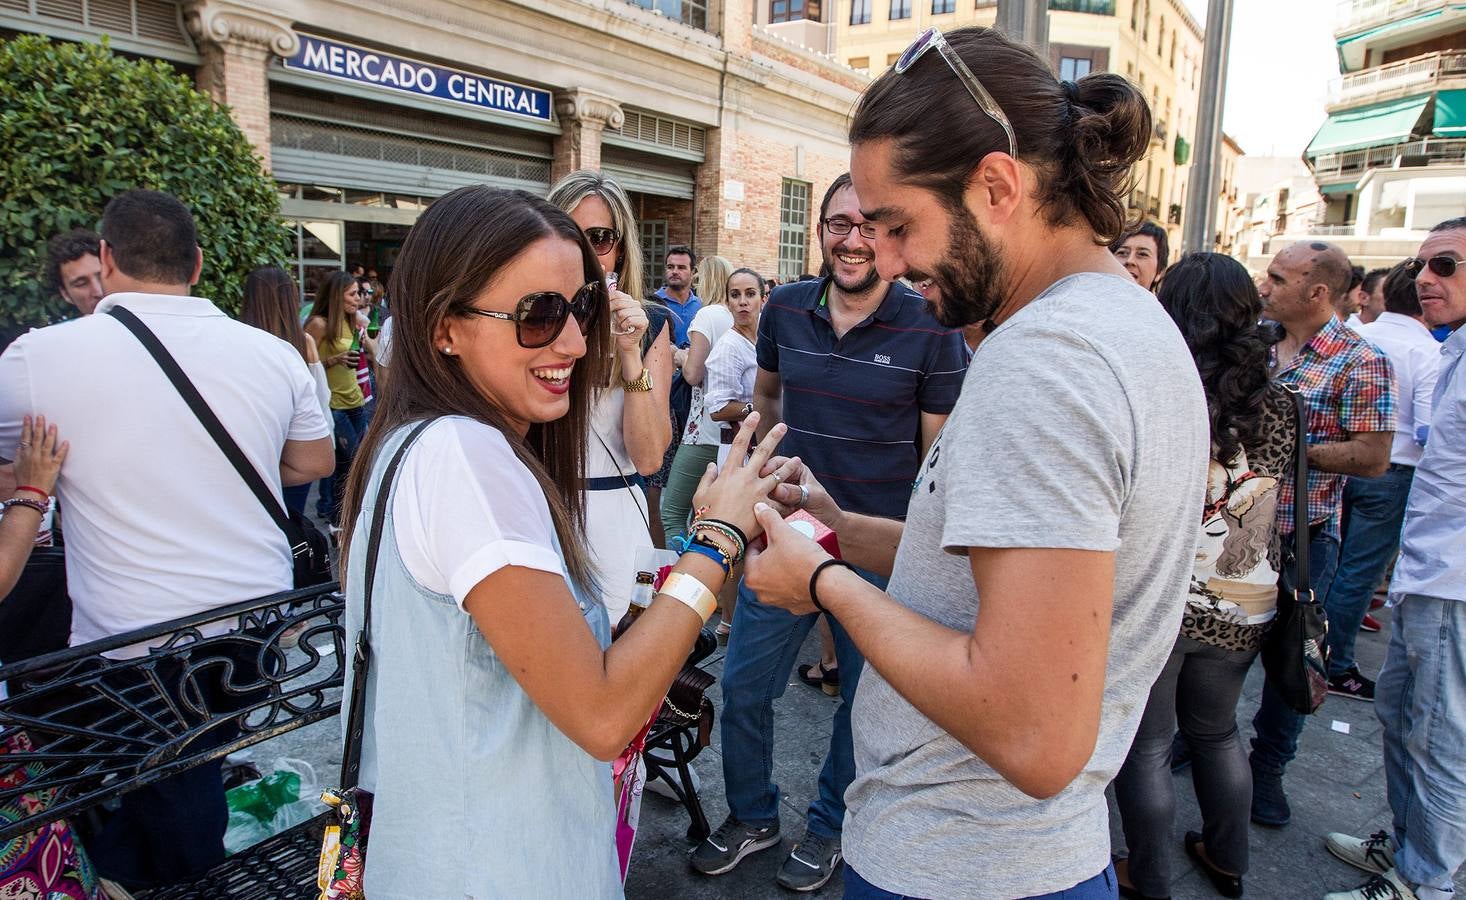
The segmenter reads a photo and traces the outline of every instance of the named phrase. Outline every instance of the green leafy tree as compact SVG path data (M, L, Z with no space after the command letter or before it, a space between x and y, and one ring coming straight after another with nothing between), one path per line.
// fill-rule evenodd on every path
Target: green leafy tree
M43 284L46 241L54 234L76 227L96 228L108 199L127 189L146 188L170 192L190 208L196 220L204 257L203 275L195 292L237 313L245 275L256 266L285 263L288 234L280 218L278 194L250 144L225 109L194 88L188 79L163 62L133 60L115 54L105 45L54 42L37 36L24 35L0 42L0 325L40 325L70 316L71 309Z

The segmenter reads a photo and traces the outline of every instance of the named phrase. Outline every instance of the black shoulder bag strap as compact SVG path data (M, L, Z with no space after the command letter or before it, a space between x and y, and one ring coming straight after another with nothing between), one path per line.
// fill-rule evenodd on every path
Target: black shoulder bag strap
M287 539L293 558L309 549L305 536L290 520L286 511L270 490L261 476L236 443L174 358L153 332L134 314L121 306L114 306L107 312L126 327L148 351L194 414Z
M1310 577L1310 538L1309 534L1307 438L1308 428L1306 402L1301 392L1295 385L1283 383L1290 395L1295 409L1297 433L1295 442L1294 501L1294 552L1295 570L1294 593L1295 599L1305 602L1313 602Z
M364 574L362 627L356 639L351 680L351 692L341 777L341 789L348 790L358 785L365 711L366 685L370 666L371 652L369 637L374 583L385 518L395 475L408 449L432 420L427 420L415 426L392 457L378 486L369 534Z

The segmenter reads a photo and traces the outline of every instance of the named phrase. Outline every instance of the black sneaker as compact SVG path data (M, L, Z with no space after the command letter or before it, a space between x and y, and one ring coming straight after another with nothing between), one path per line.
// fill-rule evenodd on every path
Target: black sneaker
M1291 818L1291 810L1283 787L1281 774L1271 774L1260 772L1254 765L1252 769L1253 785L1251 808L1251 820L1257 824L1270 827L1282 827L1288 824Z
M747 856L776 845L780 842L779 826L777 822L772 825L761 827L746 825L730 815L723 824L692 851L690 861L693 868L704 875L720 875L731 871Z
M798 892L811 892L822 888L831 878L843 861L839 837L825 837L806 830L805 837L798 843L782 865L776 880L780 886Z
M1330 677L1329 682L1328 693L1352 699L1368 702L1374 702L1376 682L1361 674L1357 667L1352 667L1343 673L1337 676Z

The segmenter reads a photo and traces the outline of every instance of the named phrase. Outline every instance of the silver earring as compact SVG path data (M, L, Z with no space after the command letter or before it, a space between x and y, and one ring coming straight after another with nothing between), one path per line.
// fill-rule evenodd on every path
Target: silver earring
M441 352L446 355L452 355L452 350L450 346L444 346L441 348Z

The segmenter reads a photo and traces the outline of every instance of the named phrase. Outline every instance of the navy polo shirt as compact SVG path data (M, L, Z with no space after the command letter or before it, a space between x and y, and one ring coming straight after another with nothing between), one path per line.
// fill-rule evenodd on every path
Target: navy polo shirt
M943 327L925 308L923 297L903 285L893 282L876 311L838 340L823 300L829 278L780 286L771 293L760 320L756 354L760 369L779 374L782 388L782 419L789 429L777 452L800 457L842 508L857 513L904 518L920 460L920 413L949 414L957 399L968 361L961 330Z

